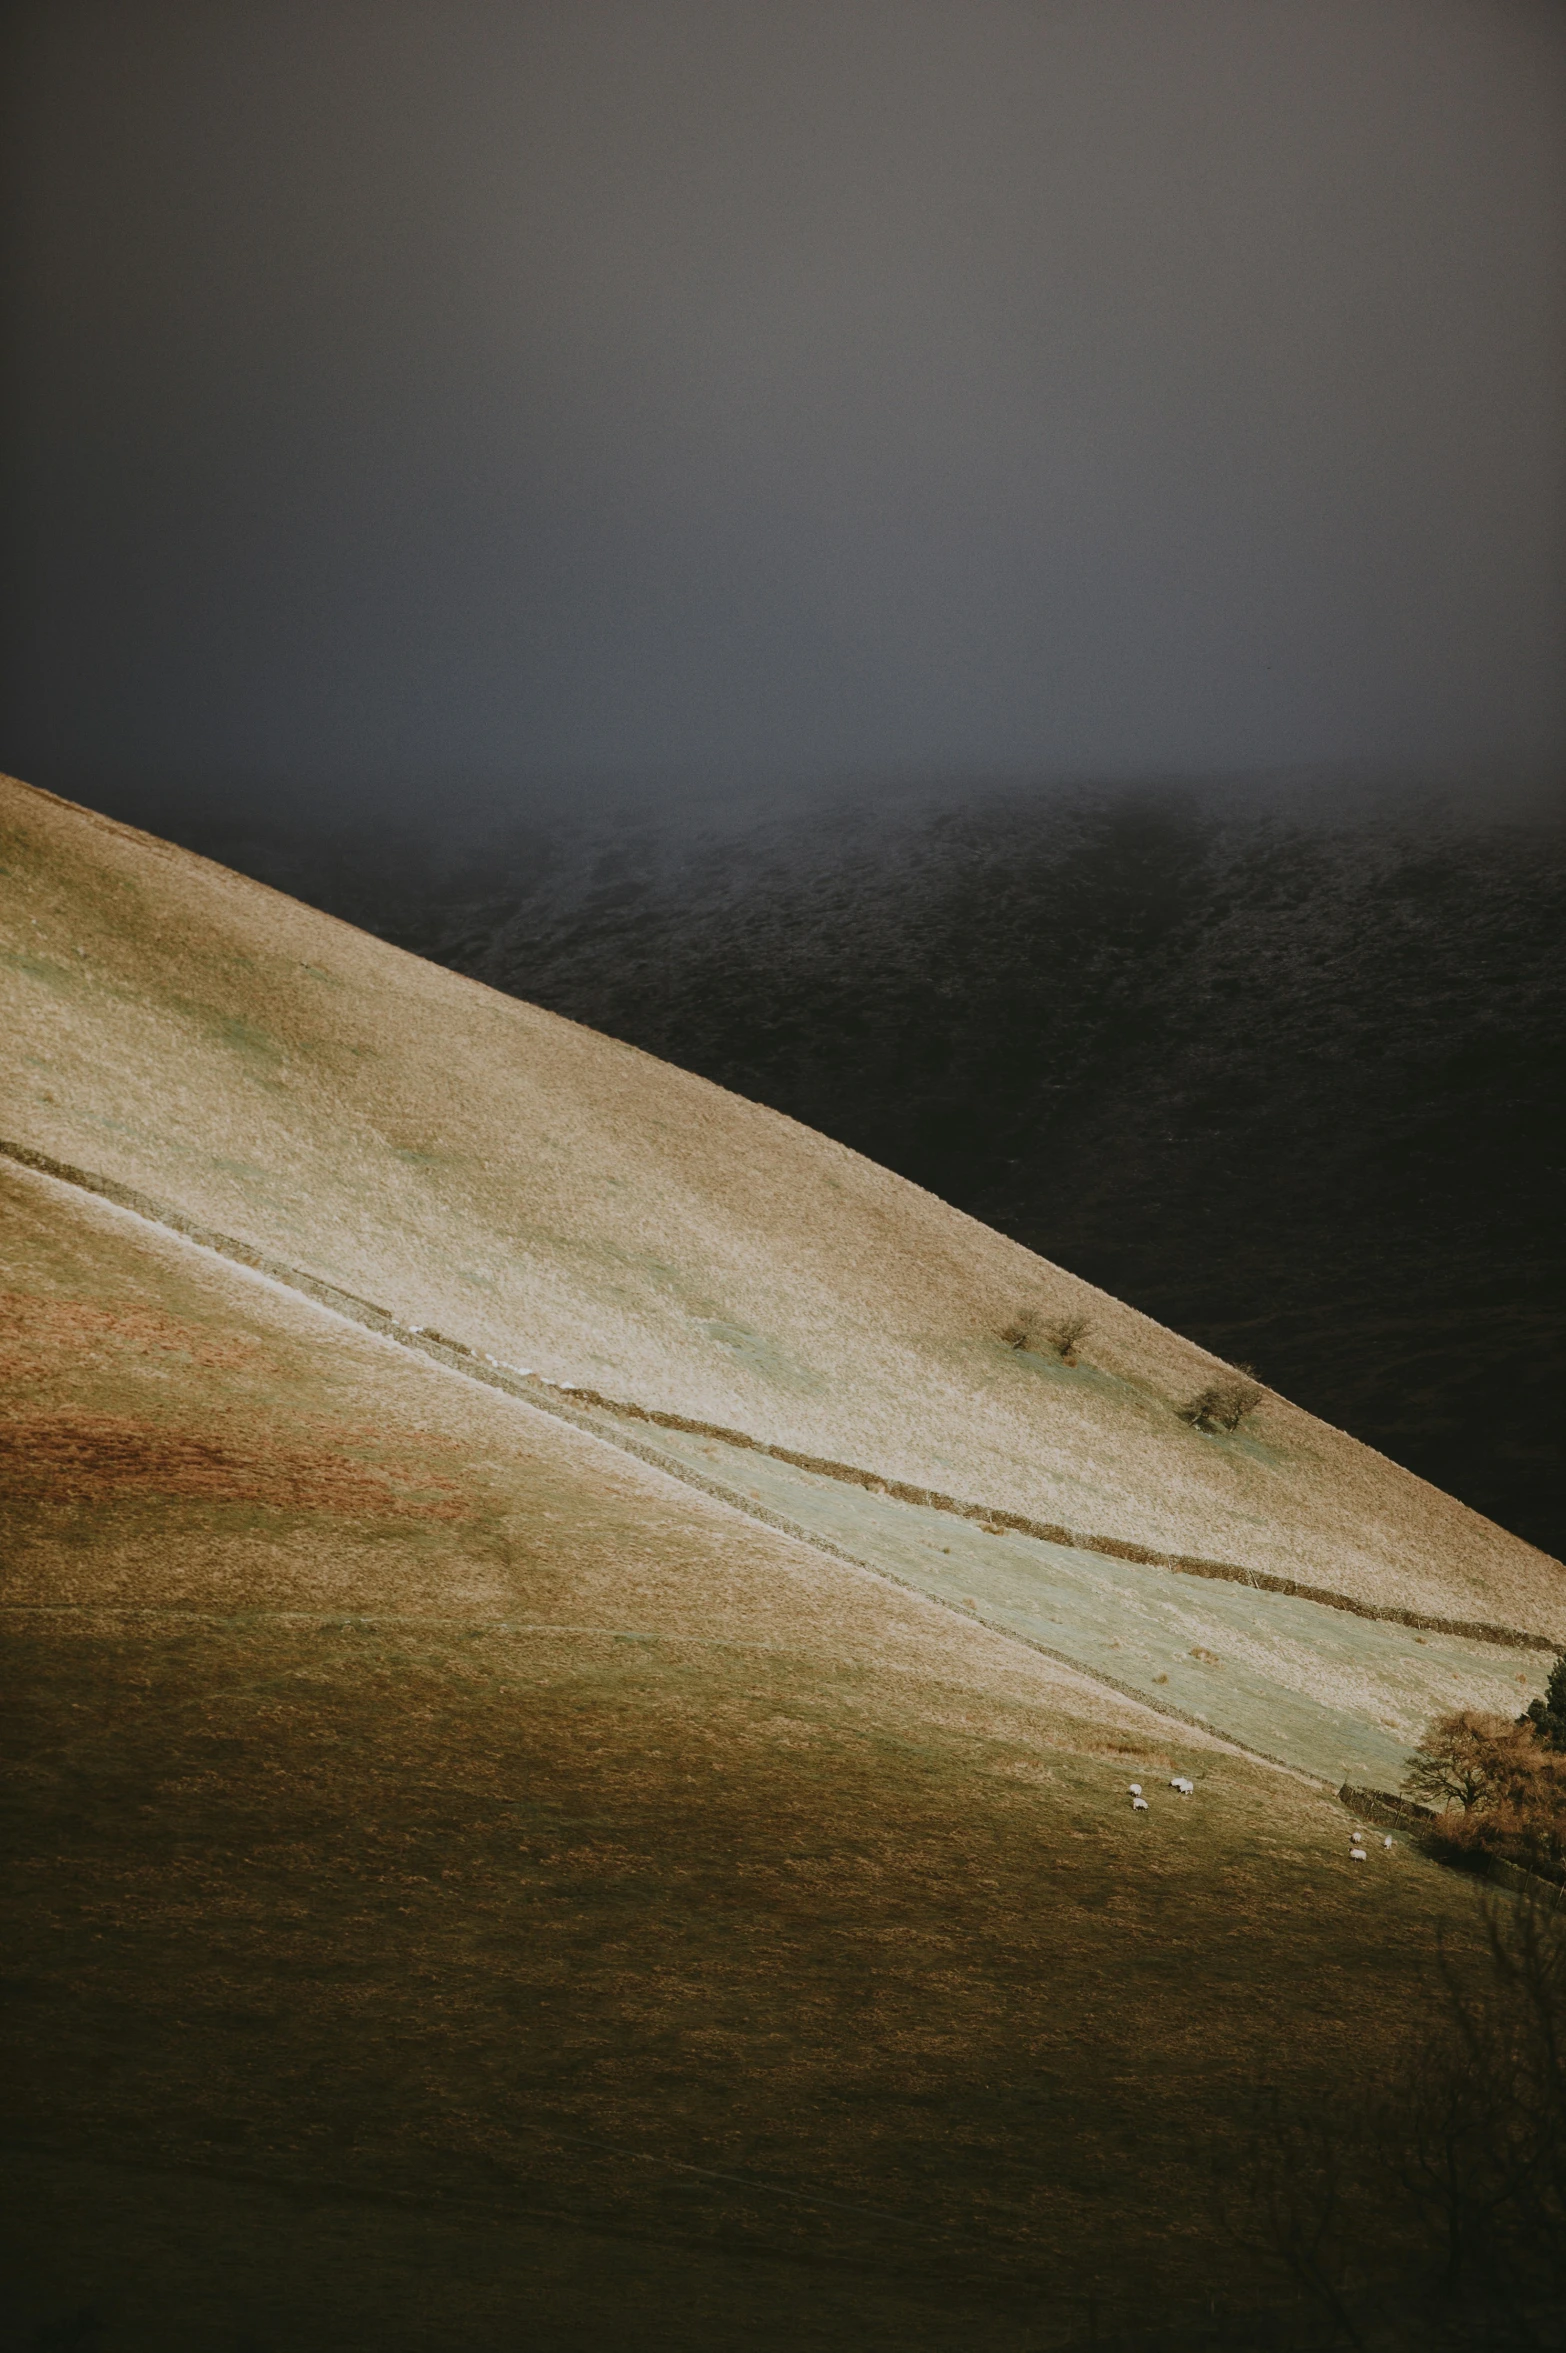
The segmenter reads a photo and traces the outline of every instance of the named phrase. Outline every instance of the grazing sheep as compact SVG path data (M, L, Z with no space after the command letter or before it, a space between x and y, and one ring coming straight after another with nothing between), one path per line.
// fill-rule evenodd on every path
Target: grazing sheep
M1384 1849L1391 1850L1395 1844L1392 1836L1388 1835L1383 1838L1382 1842Z
M1143 1797L1139 1795L1133 1798L1133 1810L1150 1810L1148 1801Z
M1128 1785L1128 1793L1134 1797L1140 1797L1142 1794L1142 1784L1134 1782Z
M1351 1859L1364 1861L1368 1859L1366 1850L1361 1846L1350 1848Z
M1184 1796L1188 1796L1194 1793L1194 1782L1182 1775L1177 1775L1171 1779L1169 1786Z

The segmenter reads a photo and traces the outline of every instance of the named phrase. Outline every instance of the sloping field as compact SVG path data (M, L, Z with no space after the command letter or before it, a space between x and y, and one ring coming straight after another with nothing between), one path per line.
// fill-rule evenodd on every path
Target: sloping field
M1304 1598L1065 1547L1001 1526L910 1503L701 1435L658 1430L653 1449L852 1557L1143 1698L1160 1712L1185 1718L1336 1786L1348 1782L1396 1791L1423 1726L1438 1712L1467 1705L1514 1715L1544 1690L1550 1655L1374 1619Z
M1397 1848L1351 1869L1343 1811L1326 1796L917 1593L765 1525L583 1429L475 1382L63 1182L0 1162L0 1480L3 1484L8 2010L4 2168L18 2326L92 2313L106 2353L232 2353L232 2347L963 2346L1015 2352L1205 2306L1215 2286L1249 2292L1206 2207L1204 2152L1236 2127L1251 2082L1326 2083L1384 2056L1424 1998L1433 1939L1470 1935L1472 1890ZM909 1510L899 1546L938 1530L976 1589L989 1546L994 1610L1027 1574L1020 1541ZM1235 1592L1158 1575L1192 1608ZM710 1440L683 1467L739 1476ZM870 1514L886 1499L815 1481ZM1126 1781L1149 1785L1152 1811L1132 1815Z
M686 1074L412 958L236 876L16 783L0 784L1 1069L11 1141L139 1190L251 1247L549 1380L704 1423L1080 1535L1259 1571L1363 1604L1566 1639L1566 1571L1342 1435L1270 1396L1243 1443L1216 1442L1188 1428L1175 1411L1214 1371L1203 1352L847 1151ZM1014 1352L998 1336L1026 1305L1084 1309L1094 1324L1077 1369Z

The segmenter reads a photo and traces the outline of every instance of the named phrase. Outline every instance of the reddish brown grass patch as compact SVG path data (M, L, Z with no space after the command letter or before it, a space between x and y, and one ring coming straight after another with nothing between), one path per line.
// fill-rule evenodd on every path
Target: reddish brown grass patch
M243 1365L255 1352L258 1342L222 1337L142 1305L103 1306L84 1300L59 1299L18 1292L0 1292L0 1364L11 1378L20 1374L19 1358L43 1373L52 1358L62 1365L77 1362L86 1351L99 1354L122 1350L181 1354L204 1368L219 1369Z
M0 1422L0 1495L16 1500L96 1503L156 1496L252 1504L354 1517L390 1517L450 1521L466 1516L467 1506L454 1482L429 1474L356 1464L328 1448L288 1448L260 1441L245 1446L120 1415L63 1412Z

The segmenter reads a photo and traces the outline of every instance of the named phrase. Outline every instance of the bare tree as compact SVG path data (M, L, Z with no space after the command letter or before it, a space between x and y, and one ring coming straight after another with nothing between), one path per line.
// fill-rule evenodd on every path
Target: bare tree
M1512 1863L1552 1881L1566 1881L1566 1755L1540 1736L1529 1715L1515 1721L1474 1710L1458 1710L1432 1720L1411 1759L1403 1787L1411 1793L1436 1802L1443 1809L1422 1832L1422 1844L1441 1860L1473 1866L1496 1860Z
M1221 2154L1214 2175L1219 2222L1232 2243L1283 2273L1303 2299L1356 2349L1366 2343L1355 2308L1363 2284L1356 2224L1361 2208L1359 2179L1369 2139L1359 2112L1337 2100L1287 2101L1274 2087L1263 2087L1254 2094L1250 2124L1238 2147Z
M1545 1893L1491 1899L1483 1906L1484 1948L1479 1963L1460 1970L1448 1949L1439 1957L1443 2015L1405 2075L1379 2135L1388 2163L1422 2224L1437 2293L1506 2317L1509 2343L1522 2347L1556 2341L1538 2330L1566 2286L1566 1913Z
M1520 1740L1530 1737L1502 1716L1464 1708L1438 1716L1428 1724L1412 1756L1402 1784L1404 1792L1418 1800L1469 1811L1498 1803L1515 1777Z
M1379 2085L1306 2099L1260 2098L1249 2137L1216 2168L1220 2217L1230 2237L1286 2274L1339 2335L1359 2346L1557 2348L1566 2278L1566 1903L1545 1894L1488 1899L1481 1909L1481 1945L1460 1960L1446 1947L1438 1957L1432 2015L1426 2029L1392 2054Z

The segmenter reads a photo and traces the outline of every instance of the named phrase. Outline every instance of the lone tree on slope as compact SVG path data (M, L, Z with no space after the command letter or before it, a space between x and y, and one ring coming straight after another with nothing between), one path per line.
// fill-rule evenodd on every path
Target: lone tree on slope
M1519 1751L1529 1738L1503 1716L1464 1708L1432 1719L1411 1757L1402 1787L1411 1796L1442 1808L1459 1807L1465 1814L1498 1806L1515 1782L1522 1761Z

